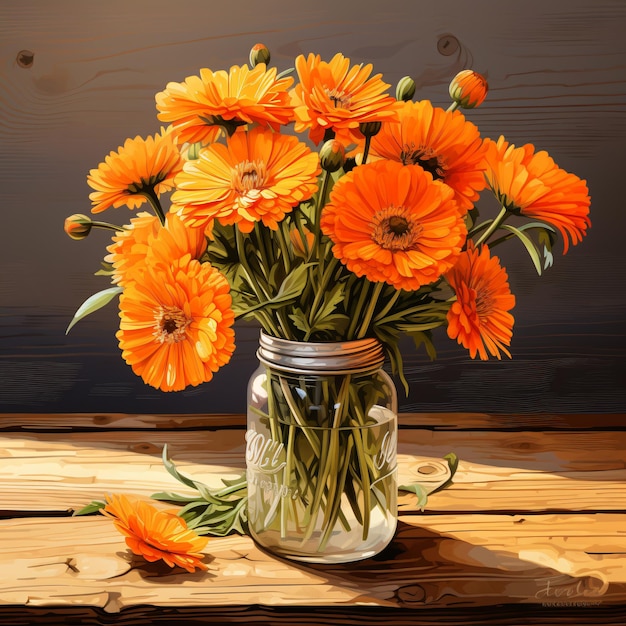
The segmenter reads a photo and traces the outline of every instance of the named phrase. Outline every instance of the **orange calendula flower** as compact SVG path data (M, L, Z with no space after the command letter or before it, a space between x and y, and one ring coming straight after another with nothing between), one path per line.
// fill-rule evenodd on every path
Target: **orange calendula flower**
M324 62L319 55L299 55L294 62L299 76L299 82L292 91L292 102L295 107L295 132L301 132L309 128L309 137L316 144L323 140L326 130L334 130L337 140L346 145L360 141L363 137L359 130L360 123L395 119L396 115L393 109L394 98L385 93L390 85L382 81L380 73L370 77L372 70L372 64L350 66L350 60L338 52L330 62Z
M420 166L432 174L433 178L443 182L454 190L456 200L463 211L472 208L473 204L479 197L479 192L486 187L484 172L486 168L485 149L477 127L466 119L460 111L449 112L432 106L429 100L415 102L409 101L396 104L400 124L384 124L379 133L372 138L369 156L374 160L382 158Z
M480 252L472 246L462 253L452 269L445 275L446 279L455 292L457 299L452 305L447 315L448 327L448 336L469 350L472 359L478 354L482 360L488 359L488 353L500 359L500 351L511 357L507 348L510 344L514 320L509 311L515 306L515 296L511 294L506 271L501 266L497 257L492 257L487 246L483 245Z
M95 190L89 196L93 204L92 213L99 213L110 207L116 208L125 205L132 209L139 207L147 200L147 196L157 196L172 189L174 176L182 169L183 162L174 141L171 127L145 139L138 136L133 139L127 139L117 152L112 151L96 169L91 169L86 182Z
M158 509L149 502L119 494L121 495L106 495L106 506L100 510L106 516L112 518L116 529L125 536L125 542L134 554L141 556L151 563L162 559L169 567L180 566L192 574L196 569L207 570L207 565L200 560L205 556L202 552L208 542L208 538L200 536L186 525L185 520L174 513Z
M294 82L292 77L277 78L276 68L267 68L263 62L250 69L247 65L231 67L229 72L222 70L214 72L208 69L200 69L200 76L189 76L183 83L169 82L164 91L156 94L156 106L159 112L158 119L172 123L179 143L214 142L222 133L222 128L227 129L229 134L241 125L254 123L277 130L294 119L288 90Z
M469 109L477 107L485 100L488 90L488 84L485 78L480 74L472 70L466 69L458 73L451 82L449 88L450 97L462 108Z
M218 270L206 263L201 263L187 255L168 264L160 263L147 265L140 281L134 281L127 285L120 297L120 330L116 333L122 353L122 357L147 384L164 391L179 391L190 385L195 386L212 379L214 373L229 361L234 350L234 316L228 282Z
M207 248L207 239L202 228L194 228L184 224L181 218L177 213L170 211L166 216L166 221L164 227L160 228L148 252L146 260L148 264L159 262L168 262L174 259L179 259L186 255L190 255L192 259L200 260Z
M202 150L198 159L186 163L183 171L176 179L177 190L172 196L172 202L178 207L184 222L194 226L203 226L208 232L214 219L218 219L223 225L236 224L242 232L250 232L258 221L274 231L280 222L299 202L310 198L317 189L317 177L320 172L318 155L295 137L276 133L260 128L256 128L248 132L239 132L228 139L227 145L213 144Z
M590 198L586 181L558 167L546 151L537 152L531 143L518 148L508 142L501 136L497 142L486 139L488 168L486 174L488 184L504 207L514 213L540 220L552 225L559 230L563 238L565 255L569 247L569 239L573 245L580 242L591 224L589 216Z
M463 218L460 214L451 189L442 183L433 180L431 175L418 166L404 166L399 162L382 160L357 167L339 180L332 189L330 201L322 212L321 229L334 243L333 252L351 271L374 282L386 282L399 289L415 290L438 279L442 273L450 269L456 260L465 241L467 233Z
M155 255L166 260L178 259L189 253L193 259L200 259L208 245L203 230L183 226L179 216L171 212L166 215L166 225L162 226L159 219L155 216L146 212L139 212L123 230L119 231L112 237L113 243L107 247L108 255L103 259L113 265L113 283L124 286L133 280L140 280L147 265L155 262Z
M106 248L109 253L103 260L113 265L113 272L112 282L122 287L139 277L145 268L145 260L151 245L162 227L159 219L153 214L146 212L139 212L124 229L116 233L112 238L113 243Z

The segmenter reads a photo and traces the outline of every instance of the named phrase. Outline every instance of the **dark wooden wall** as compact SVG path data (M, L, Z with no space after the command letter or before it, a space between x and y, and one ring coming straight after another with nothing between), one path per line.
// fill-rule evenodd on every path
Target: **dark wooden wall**
M518 303L511 361L473 362L442 334L438 335L439 359L432 363L407 344L405 349L412 393L400 403L404 410L515 412L620 412L626 410L625 330L625 256L626 210L623 191L626 136L626 3L622 0L437 0L344 0L289 1L145 0L2 0L0 7L0 238L0 410L7 412L107 411L112 412L243 412L246 380L254 367L255 327L237 327L238 350L232 362L209 384L177 394L162 394L143 386L121 359L116 344L117 312L114 305L78 324L67 337L63 333L77 306L89 295L107 286L106 280L95 276L108 236L99 232L82 242L69 241L62 228L66 214L89 211L87 172L128 137L156 132L154 96L169 81L180 81L204 67L215 69L246 62L249 48L259 40L271 48L274 63L284 70L298 53L316 52L327 58L339 50L356 62L371 62L392 86L402 75L413 75L420 96L446 107L448 79L467 66L488 75L491 93L483 107L467 114L491 138L503 133L513 143L531 142L550 153L561 166L587 179L591 192L593 226L587 238L565 256L555 255L555 266L539 279L519 245L501 250Z

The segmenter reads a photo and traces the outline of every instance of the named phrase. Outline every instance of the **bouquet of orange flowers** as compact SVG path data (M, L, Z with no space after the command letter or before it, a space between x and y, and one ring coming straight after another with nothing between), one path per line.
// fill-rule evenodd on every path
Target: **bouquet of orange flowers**
M372 65L354 65L340 53L327 62L313 54L295 58L295 67L278 74L266 47L258 44L250 52L250 65L233 66L229 72L204 69L180 83L171 82L156 97L157 119L168 125L152 136L129 139L88 174L93 214L125 206L132 210L149 206L122 225L96 221L81 213L67 218L64 229L72 239L84 239L95 226L114 231L100 274L108 276L112 285L84 301L69 326L119 296L120 325L117 335L123 358L148 385L168 392L207 382L230 359L235 347L234 323L237 319L256 320L268 336L299 342L338 342L375 337L383 346L393 369L405 383L398 339L408 334L435 359L432 330L442 327L475 358L510 356L514 303L506 272L492 249L508 239L517 239L525 248L539 274L553 262L553 247L560 234L564 252L582 239L590 225L587 183L557 166L549 155L529 144L517 148L504 139L485 139L460 110L480 106L487 94L486 80L471 69L460 72L449 85L452 103L446 111L427 100L414 100L415 83L409 76L399 80L394 98L380 75L372 75ZM319 508L327 524L319 549L323 548L338 518L347 532L351 523L340 512L343 489L366 538L372 509L393 501L394 482L385 483L382 469L365 461L365 434L333 439L332 455L314 432L295 440L292 422L275 422L265 413L260 417L272 425L272 440L287 441L284 484L295 484L303 504L314 502L304 539L311 537ZM301 425L366 427L381 390L372 389L356 400L342 383L324 387L327 407L352 406L323 424L280 380L268 385L274 407L282 406ZM221 534L235 528L245 500L227 498L245 489L245 483L227 486L216 521ZM199 502L184 496L183 517L207 532L215 495ZM277 499L264 515L283 535L292 512ZM481 217L477 202L482 192L494 195L501 208L495 216ZM171 474L180 479L175 469L163 458ZM161 202L171 192L167 210Z
M204 69L180 83L171 82L156 97L157 118L168 125L152 136L129 139L88 174L93 214L124 206L132 210L150 206L120 226L79 214L66 218L65 230L74 240L86 237L94 226L114 230L100 274L108 275L113 285L84 301L70 325L119 296L120 327L117 335L123 358L147 384L167 392L206 382L230 359L235 347L233 323L238 319L255 319L271 336L300 341L334 341L376 337L383 343L395 371L402 375L398 338L408 334L434 358L431 330L446 325L448 336L467 348L471 358L510 355L514 302L506 272L492 248L513 237L523 243L539 273L552 263L552 247L559 232L565 247L579 242L590 225L588 190L585 181L559 168L546 152L487 138L458 109L479 106L488 92L485 78L470 70L461 71L450 84L451 105L446 111L427 100L414 101L415 85L409 76L398 82L395 99L387 93L389 86L367 65L354 65L340 53L327 62L312 54L295 58L296 85L289 69L279 74L270 64L268 48L257 44L250 53L250 65L233 66L229 72ZM502 208L498 215L481 220L476 203L482 191L494 194ZM165 193L173 190L167 210L162 203Z

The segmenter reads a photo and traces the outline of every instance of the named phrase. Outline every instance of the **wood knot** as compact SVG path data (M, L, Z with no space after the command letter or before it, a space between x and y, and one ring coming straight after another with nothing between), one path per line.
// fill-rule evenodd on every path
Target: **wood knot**
M461 47L459 42L457 38L450 34L445 34L440 36L437 42L437 49L439 53L445 56L450 56L456 53Z
M33 66L34 60L34 52L25 49L18 52L16 57L16 61L19 67L27 69Z
M142 443L138 443L130 447L132 451L146 454L160 453L162 449L151 443L146 442Z
M426 599L426 592L422 586L414 584L402 587L398 589L397 594L399 601L406 605L424 604Z

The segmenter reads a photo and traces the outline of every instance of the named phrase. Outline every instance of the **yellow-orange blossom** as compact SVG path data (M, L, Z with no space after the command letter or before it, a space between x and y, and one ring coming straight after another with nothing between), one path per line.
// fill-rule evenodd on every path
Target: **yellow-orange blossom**
M116 333L123 358L147 384L165 391L177 391L209 381L217 370L228 362L234 350L234 317L228 283L225 277L211 265L200 263L188 254L180 258L174 258L148 265L143 272L141 281L131 281L120 296L120 330Z
M162 560L171 567L180 566L192 574L196 569L207 570L207 565L200 560L205 556L202 552L208 542L208 538L200 536L187 527L185 520L172 512L158 509L150 503L131 496L122 495L106 495L106 505L101 511L106 516L112 518L115 526L125 537L125 542L134 554L141 556L150 562Z
M488 357L487 352L500 359L500 350L510 357L508 349L512 335L513 317L509 312L515 306L515 297L511 294L506 271L501 267L497 257L492 257L488 247L483 245L479 252L472 244L462 253L454 266L445 276L456 295L456 301L452 303L447 316L449 338L455 339L469 351L471 358L475 358L477 354L485 361Z

